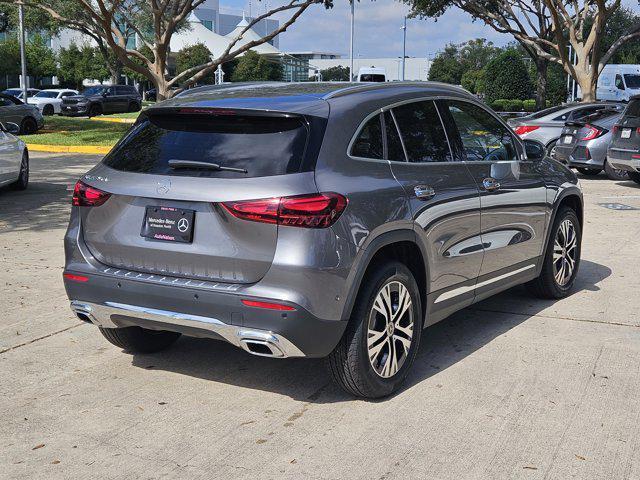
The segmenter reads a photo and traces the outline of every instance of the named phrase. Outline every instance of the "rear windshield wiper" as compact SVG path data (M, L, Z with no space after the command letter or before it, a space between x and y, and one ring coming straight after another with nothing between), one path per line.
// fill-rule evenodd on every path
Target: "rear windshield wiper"
M228 167L213 163L200 161L186 160L172 159L168 161L169 167L175 169L205 169L219 171L229 171L243 173L248 173L247 169L240 168Z

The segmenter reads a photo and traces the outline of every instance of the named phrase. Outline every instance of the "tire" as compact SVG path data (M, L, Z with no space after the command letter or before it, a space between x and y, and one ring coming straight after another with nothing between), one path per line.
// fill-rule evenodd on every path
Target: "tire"
M49 116L54 115L55 112L54 109L53 105L48 104L44 106L42 113L45 116Z
M623 170L617 169L611 166L608 161L605 160L604 169L607 176L610 180L628 180L629 176L627 172Z
M181 335L180 333L165 331L158 331L146 329L139 327L133 326L124 328L107 328L99 327L100 332L112 344L130 353L152 353L164 350L174 343Z
M638 184L640 184L640 173L636 172L627 172L628 174L628 178Z
M29 135L35 133L37 130L37 124L36 120L32 117L27 117L22 120L22 122L20 126L20 133L24 135Z
M593 169L581 167L577 167L576 170L583 175L588 176L595 176L601 173L602 169Z
M141 110L141 104L135 102L131 102L128 107L128 112L136 112Z
M23 154L21 164L19 176L17 181L13 185L14 188L18 190L26 190L28 186L29 180L29 160L28 153L25 151Z
M576 276L579 268L581 249L581 238L582 232L578 218L573 208L563 207L558 212L552 227L546 251L543 260L543 266L540 275L534 280L527 284L530 289L537 297L548 299L559 299L568 296L574 285ZM570 222L576 242L567 242L574 247L560 250L561 257L554 262L554 255L559 248L563 247L565 237L571 239L570 231L564 229L565 222ZM566 267L570 264L569 258L573 260L573 267L569 272ZM560 271L566 272L563 276Z
M547 156L551 158L555 158L554 154L556 145L557 144L557 140L555 140L548 144L546 148Z
M91 105L88 112L88 116L91 117L97 116L102 114L102 107L97 104L93 104L95 105Z
M404 264L397 262L386 262L374 266L372 272L363 280L349 324L342 338L334 350L326 359L328 370L334 381L345 391L355 396L367 398L378 398L387 396L397 391L408 374L417 354L422 330L422 308L418 286L412 274ZM386 321L389 311L386 307L383 290L390 293L392 316L400 311L401 305L407 305L407 297L412 303L391 325ZM369 354L368 342L377 354L371 362ZM391 347L395 355L389 355ZM396 358L395 365L390 359Z

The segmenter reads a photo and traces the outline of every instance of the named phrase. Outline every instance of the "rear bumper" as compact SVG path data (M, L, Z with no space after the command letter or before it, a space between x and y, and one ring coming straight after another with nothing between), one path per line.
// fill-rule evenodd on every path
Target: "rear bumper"
M608 162L615 168L626 171L633 172L640 172L640 159L633 158L633 156L638 154L636 150L616 150L610 149L608 153Z
M273 299L253 298L234 292L227 292L210 288L193 288L148 282L114 275L89 275L85 272L71 272L89 278L85 283L65 279L65 286L73 310L80 319L105 328L118 328L137 326L150 329L174 331L190 336L224 340L253 354L274 357L324 357L334 349L346 328L347 321L319 320L302 307ZM287 312L245 306L241 299L250 299L283 303L295 308Z

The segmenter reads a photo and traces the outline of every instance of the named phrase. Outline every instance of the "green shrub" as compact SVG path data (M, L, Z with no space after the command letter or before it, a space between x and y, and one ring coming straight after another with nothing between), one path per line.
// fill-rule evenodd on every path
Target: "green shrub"
M505 99L497 99L499 100L495 100L492 102L490 104L493 109L497 111L506 111L507 103L508 105L509 100Z
M510 99L512 100L508 100L505 106L505 109L510 112L518 112L523 110L523 101L519 99Z
M512 49L505 51L487 65L485 71L486 85L485 90L487 100L491 105L495 100L502 99L518 99L523 100L531 97L533 88L528 71L519 52Z
M532 112L536 111L536 100L534 99L528 99L523 101L523 107L526 112Z

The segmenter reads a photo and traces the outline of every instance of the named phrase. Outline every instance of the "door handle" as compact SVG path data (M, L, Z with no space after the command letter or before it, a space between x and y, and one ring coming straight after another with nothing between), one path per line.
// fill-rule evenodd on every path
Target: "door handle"
M432 186L419 185L414 187L414 192L416 197L421 200L428 200L434 197L436 193Z
M490 177L486 178L482 181L483 188L487 191L491 192L500 189L500 184L495 178Z

